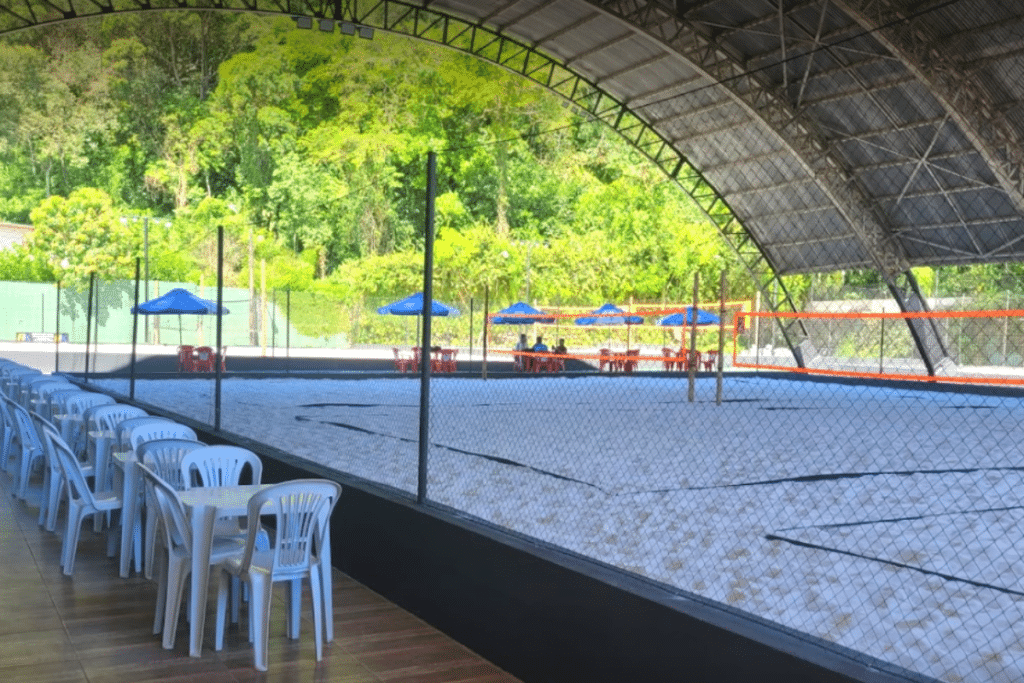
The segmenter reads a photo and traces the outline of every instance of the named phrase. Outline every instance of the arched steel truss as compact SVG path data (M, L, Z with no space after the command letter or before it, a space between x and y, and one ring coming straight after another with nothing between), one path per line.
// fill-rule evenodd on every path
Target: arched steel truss
M0 33L110 13L191 9L196 10L248 11L346 23L404 35L450 47L500 66L529 79L569 101L595 119L609 125L678 184L695 202L736 252L773 310L797 312L796 306L765 249L739 219L705 176L639 112L572 68L534 47L486 26L487 19L472 21L434 9L390 0L5 0L0 3ZM700 25L688 25L684 12L672 12L671 3L637 0L590 0L596 10L615 17L632 30L641 30L705 73L783 138L787 146L800 158L848 221L903 311L923 310L926 306L908 264L891 240L884 220L830 152L828 143L786 100L746 71L742 62L725 59L712 37L702 37ZM948 358L938 333L928 325L916 320L909 326L930 374ZM793 318L781 331L802 366L814 355L814 346L799 318ZM684 42L678 38L684 34L692 38Z
M908 262L896 244L889 237L892 231L870 197L854 180L842 160L832 154L829 142L799 110L790 99L779 93L773 85L762 81L763 75L731 55L702 25L687 21L685 11L673 12L662 3L631 0L590 0L592 4L645 32L692 63L768 126L802 162L854 230L902 311L925 311L927 307ZM939 331L931 322L923 319L907 319L908 326L929 374L934 374L950 361ZM791 329L786 334L799 364L804 364L815 355L813 341ZM786 40L780 29L780 49L784 49ZM798 318L788 326L801 325Z

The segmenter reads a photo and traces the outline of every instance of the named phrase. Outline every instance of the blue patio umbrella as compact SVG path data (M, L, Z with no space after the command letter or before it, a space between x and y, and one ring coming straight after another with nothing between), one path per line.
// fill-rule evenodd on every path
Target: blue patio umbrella
M179 315L179 344L182 344L181 315L214 315L218 313L217 303L200 297L182 288L175 288L160 296L132 307L131 312L136 315L140 314L149 315ZM231 312L225 307L220 309L224 315Z
M134 314L138 313L154 315L159 314L181 314L201 315L214 314L218 312L217 302L201 298L183 288L175 288L158 297L139 304L130 311ZM225 315L230 312L227 308L222 308Z
M552 324L555 320L554 318L545 316L543 312L535 308L524 302L517 302L497 312L491 319L491 324L504 325L528 325L537 323L546 324Z
M668 315L658 320L656 324L663 326L681 326L693 324L693 307L688 307L685 312L679 312ZM720 320L718 316L703 310L697 308L697 318L696 323L698 326L705 325L714 325L719 324Z
M419 292L397 301L378 308L377 313L383 315L393 315L418 316L424 313L423 293ZM458 309L437 301L432 301L430 313L433 316L457 316L461 313Z
M591 312L591 316L586 316L575 319L575 325L634 325L643 323L643 317L636 315L624 315L625 311L611 303L610 302Z

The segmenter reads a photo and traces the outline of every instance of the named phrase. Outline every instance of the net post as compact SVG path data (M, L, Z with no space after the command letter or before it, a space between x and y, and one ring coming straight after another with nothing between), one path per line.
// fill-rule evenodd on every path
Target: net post
M719 319L719 331L718 348L716 368L716 405L720 406L722 402L724 357L723 359L725 339L726 279L726 271L722 270L720 276L720 296Z
M685 359L688 369L688 402L695 402L695 392L696 362L690 362L696 358L696 336L697 308L699 300L699 272L694 272L693 301L691 312L690 347Z

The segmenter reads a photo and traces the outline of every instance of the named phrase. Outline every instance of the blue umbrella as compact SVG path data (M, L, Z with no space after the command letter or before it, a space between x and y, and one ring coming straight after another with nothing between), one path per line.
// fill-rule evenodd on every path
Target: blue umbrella
M200 297L182 288L175 288L162 295L132 307L131 313L135 314L154 315L208 315L218 313L217 303ZM179 316L179 344L182 344L182 335L181 322ZM222 307L222 313L227 315L230 311L226 307Z
M378 308L377 313L383 315L395 315L418 316L424 313L423 293L420 292ZM458 316L460 313L458 309L433 300L430 312L431 316Z
M176 288L152 300L142 303L131 309L131 313L180 315L185 314L200 315L215 314L219 311L216 302L201 298L183 288ZM230 312L227 308L222 308L225 315Z
M679 312L665 316L657 321L657 324L663 326L676 326L693 325L692 307L686 309L685 313ZM703 310L697 309L697 325L712 325L719 324L720 318L713 314Z
M506 325L528 325L537 323L546 324L552 324L556 320L552 317L548 317L544 316L543 312L535 308L524 302L518 302L497 312L491 319L491 324Z
M641 316L633 315L608 315L611 314L623 314L626 312L611 303L607 303L594 311L593 310L591 315L575 319L575 325L626 325L643 324L643 319Z

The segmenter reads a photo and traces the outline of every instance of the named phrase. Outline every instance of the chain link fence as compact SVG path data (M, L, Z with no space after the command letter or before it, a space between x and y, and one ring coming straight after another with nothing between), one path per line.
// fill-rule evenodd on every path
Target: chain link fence
M689 594L699 595L927 677L949 680L1018 680L1024 668L1024 556L1024 474L1018 445L1024 441L1024 396L1017 383L1024 344L1018 311L979 313L958 300L936 312L953 367L983 380L959 383L907 369L916 362L908 320L883 317L892 305L875 298L813 300L802 318L819 342L818 362L789 373L769 368L798 366L780 331L787 322L749 302L728 303L721 365L685 367L682 348L706 351L718 343L718 325L700 327L694 347L691 328L653 325L665 314L686 311L686 303L625 305L624 314L643 314L643 325L577 326L595 306L538 305L553 321L547 325L483 325L497 305L454 301L462 316L432 319L433 342L457 350L455 368L434 364L430 384L426 489L419 488L421 376L395 364L394 349L405 355L421 333L419 318L377 314L381 301L366 301L356 310L311 297L307 302L325 318L319 339L293 329L303 303L291 293L292 329L280 294L267 316L285 339L347 340L346 346L312 350L315 372L282 373L276 346L248 345L247 300L237 292L226 295L225 338L233 347L222 382L221 428L450 509ZM212 425L216 411L213 376L182 374L169 364L137 381L136 399ZM127 395L130 336L123 283L100 295L100 351L92 382ZM513 346L523 333L567 345L563 366L517 372ZM162 353L174 356L168 337L198 335L189 322L180 332L163 319L158 323ZM232 369L232 353L264 360L267 372L242 372ZM623 361L636 348L635 366L603 364L602 348ZM81 344L82 317L72 319L70 348ZM201 334L208 340L214 319L207 317ZM700 304L716 314L720 301Z

